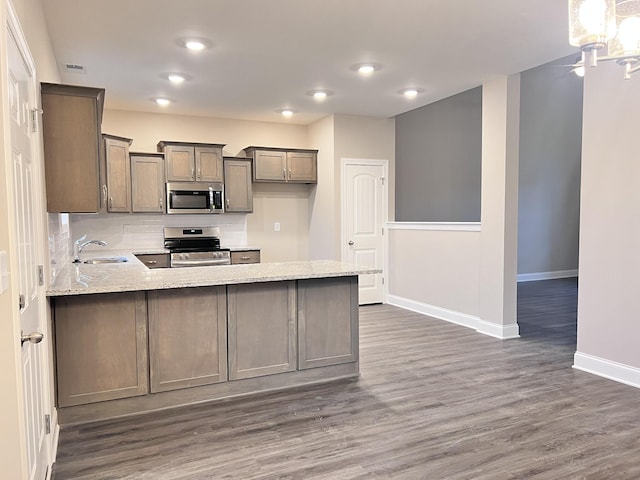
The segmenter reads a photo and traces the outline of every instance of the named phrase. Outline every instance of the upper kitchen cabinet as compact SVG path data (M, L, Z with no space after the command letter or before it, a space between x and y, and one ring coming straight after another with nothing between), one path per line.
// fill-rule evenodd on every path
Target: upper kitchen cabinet
M312 184L317 183L317 150L286 149L265 147L249 146L244 149L246 155L252 157L254 162L253 175L254 182L276 182L299 183L308 183Z
M229 213L253 213L252 167L252 160L249 158L225 157L224 162L225 192L225 211Z
M103 135L105 151L105 156L107 179L106 183L107 187L107 210L110 212L124 212L129 213L131 210L131 171L129 153L129 149L133 139L104 134Z
M101 127L105 89L57 84L41 83L43 118L44 157L47 202L47 211L54 213L63 212L94 213L104 209L106 198L105 168L101 158Z
M164 213L164 196L165 192L164 185L164 155L160 153L148 153L130 152L131 163L132 207L131 211L134 213Z
M160 141L157 146L159 152L165 153L166 175L166 181L170 182L177 181L223 182L223 151L224 144L211 144L167 141Z

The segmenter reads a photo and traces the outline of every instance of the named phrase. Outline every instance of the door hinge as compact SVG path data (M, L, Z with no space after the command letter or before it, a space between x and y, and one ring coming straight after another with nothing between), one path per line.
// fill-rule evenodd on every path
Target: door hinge
M33 108L30 110L31 114L31 130L32 134L37 132L38 122L38 114L44 113L43 112L43 110L37 108Z
M383 187L385 183L385 177L381 177L381 183Z
M38 278L38 284L39 286L43 286L44 284L44 274L43 265L39 265L37 266Z
M45 432L46 434L50 434L51 432L51 421L50 416L49 414L45 414L44 418L45 428Z
M382 236L384 236L384 226L383 228L382 226L381 231Z
M385 281L384 277L382 277L381 281L382 279L382 285L384 285Z

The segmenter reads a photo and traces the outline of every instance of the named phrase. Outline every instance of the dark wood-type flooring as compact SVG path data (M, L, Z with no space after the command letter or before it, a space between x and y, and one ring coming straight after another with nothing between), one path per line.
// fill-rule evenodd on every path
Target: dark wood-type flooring
M355 381L343 381L144 415L139 417L64 428L61 433L54 479L328 479L335 480L358 479L640 479L640 390L572 369L575 340L576 280L572 279L520 284L519 310L522 339L501 341L452 324L385 305L361 307L361 377Z

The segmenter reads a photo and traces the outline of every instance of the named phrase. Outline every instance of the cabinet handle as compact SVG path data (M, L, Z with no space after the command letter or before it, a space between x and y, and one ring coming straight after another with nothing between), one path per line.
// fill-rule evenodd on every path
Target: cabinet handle
M283 176L285 180L286 178L286 168L283 168Z
M230 201L228 197L226 200L226 208L228 209L230 205Z
M198 168L197 173L197 178L200 179L201 179L201 170L202 169Z
M240 256L241 260L250 260L251 257L249 256L241 256L241 258Z
M196 178L195 175L195 170L193 167L191 171L191 176L192 178Z
M113 202L112 197L109 197L108 204L108 208L111 210L113 206Z
M153 265L157 264L157 261L155 260L149 260L145 262L145 263L149 265Z
M159 207L161 211L163 208L163 201L161 196L159 203Z
M106 184L103 184L102 189L103 196L102 201L103 204L106 208L107 200L107 188Z
M288 178L290 181L291 177L291 169L289 169L288 172Z

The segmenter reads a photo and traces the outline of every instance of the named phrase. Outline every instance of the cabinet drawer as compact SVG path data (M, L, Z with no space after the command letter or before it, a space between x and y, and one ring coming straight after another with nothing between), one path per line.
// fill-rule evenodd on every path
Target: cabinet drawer
M260 263L260 250L251 250L249 251L241 251L231 252L231 264L243 264Z
M170 254L141 254L135 256L144 264L149 268L168 268L170 265Z

